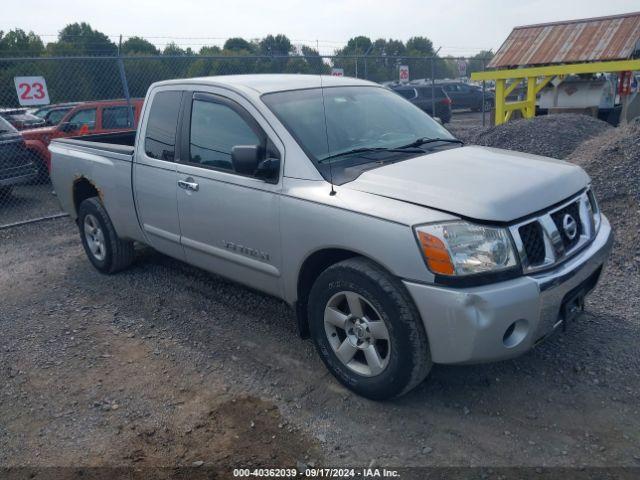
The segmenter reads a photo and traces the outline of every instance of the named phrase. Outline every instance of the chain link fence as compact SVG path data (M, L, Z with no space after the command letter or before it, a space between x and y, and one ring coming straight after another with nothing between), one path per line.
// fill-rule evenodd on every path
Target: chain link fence
M63 215L56 198L49 177L50 160L48 146L52 139L77 136L89 133L104 133L135 128L144 95L153 82L169 79L219 75L270 73L341 75L360 78L391 86L408 82L430 89L431 100L435 107L439 79L460 77L462 60L469 70L484 68L484 61L475 59L375 56L357 57L313 56L169 56L150 56L0 58L0 229Z

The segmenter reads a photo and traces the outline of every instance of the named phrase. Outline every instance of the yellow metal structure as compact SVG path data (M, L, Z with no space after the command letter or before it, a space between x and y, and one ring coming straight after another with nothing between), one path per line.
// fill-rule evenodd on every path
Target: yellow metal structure
M555 77L562 77L572 74L584 74L606 72L615 72L640 70L640 59L628 60L583 63L535 67L474 72L470 75L473 81L495 80L495 124L499 125L509 120L515 110L520 110L524 118L533 118L535 114L536 95ZM527 88L526 100L514 102L507 102L507 98L521 82L526 82ZM512 80L508 85L507 80Z

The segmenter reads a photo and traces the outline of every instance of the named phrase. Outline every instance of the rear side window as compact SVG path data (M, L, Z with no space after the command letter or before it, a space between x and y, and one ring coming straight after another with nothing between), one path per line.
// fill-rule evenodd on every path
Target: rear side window
M169 161L174 161L175 155L176 132L182 93L178 91L158 92L153 98L146 128L145 145L145 154L151 158Z
M439 87L436 87L432 89L431 87L423 87L419 90L420 92L420 96L426 98L431 98L433 93L435 99L441 98L439 99L445 98L445 94L443 88Z
M407 99L412 99L416 97L415 90L413 89L400 89L395 91L401 96Z
M206 101L194 100L192 107L189 152L190 162L209 167L233 171L231 153L233 146L260 145L261 140L247 123L235 110L224 104Z
M102 128L107 129L117 129L132 128L134 125L130 125L129 116L126 106L116 106L114 107L105 107L102 111ZM133 122L134 116L134 110L132 106L130 110L131 114L131 119Z
M94 130L96 121L96 109L95 108L91 109L87 109L81 110L76 113L69 119L69 123L73 124L79 129L83 129Z

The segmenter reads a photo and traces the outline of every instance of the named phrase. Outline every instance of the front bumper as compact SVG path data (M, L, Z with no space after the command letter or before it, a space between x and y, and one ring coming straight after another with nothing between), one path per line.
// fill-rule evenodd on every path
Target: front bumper
M582 251L553 270L530 275L507 281L474 288L456 289L404 281L421 315L429 340L432 359L437 363L472 363L498 360L517 356L527 351L562 323L561 308L564 299L577 289L591 290L596 285L612 247L613 235L608 220L603 215L600 229L593 242ZM515 328L509 328L515 323Z

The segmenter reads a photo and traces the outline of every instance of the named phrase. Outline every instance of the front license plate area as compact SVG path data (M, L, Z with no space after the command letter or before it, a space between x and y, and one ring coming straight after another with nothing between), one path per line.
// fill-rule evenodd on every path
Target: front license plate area
M566 329L568 323L573 322L578 317L579 317L584 310L584 301L586 294L585 290L581 290L579 291L567 296L563 302L561 308L561 315L563 322L563 328Z

